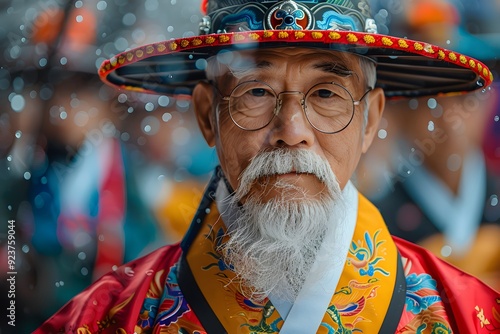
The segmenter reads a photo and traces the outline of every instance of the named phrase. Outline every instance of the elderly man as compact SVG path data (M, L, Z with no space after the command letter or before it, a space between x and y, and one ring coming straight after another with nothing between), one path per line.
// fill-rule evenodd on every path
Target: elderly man
M123 53L103 64L100 72L105 81L121 87L165 94L190 94L201 131L209 144L216 147L220 164L208 186L189 230L180 244L167 246L111 272L65 306L36 332L135 333L383 333L446 332L488 333L499 331L499 294L476 279L446 264L419 247L391 236L376 208L360 195L349 180L362 154L367 151L376 132L386 97L423 95L473 90L491 83L489 69L473 59L424 43L376 34L376 23L368 17L368 7L364 1L275 1L210 0L202 6L208 13L201 26L205 35L157 43Z

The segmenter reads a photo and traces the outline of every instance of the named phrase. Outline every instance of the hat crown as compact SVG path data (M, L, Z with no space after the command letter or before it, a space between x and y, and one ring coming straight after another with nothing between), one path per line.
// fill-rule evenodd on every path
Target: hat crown
M374 20L370 18L370 8L366 0L284 0L280 1L260 0L249 1L245 0L208 0L205 6L207 14L203 19L200 25L200 34L258 30L338 30L377 33L377 28Z

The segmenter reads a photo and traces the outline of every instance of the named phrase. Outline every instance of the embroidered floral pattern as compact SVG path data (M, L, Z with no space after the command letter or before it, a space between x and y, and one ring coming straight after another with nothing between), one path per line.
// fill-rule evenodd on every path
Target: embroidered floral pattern
M418 273L412 272L412 262L403 257L404 268L406 279L406 288L405 311L410 320L405 326L398 331L398 333L417 333L422 334L426 333L435 334L445 334L453 332L449 324L446 316L446 312L439 293L437 290L437 282L428 273Z
M275 308L269 300L264 307L262 311L262 318L257 325L243 324L242 327L246 327L250 330L250 334L273 333L279 332L278 324L283 320L280 318L276 319L269 324L267 322L272 314L275 312Z
M158 271L151 283L141 310L138 321L137 326L142 329L151 329L155 326L167 326L177 321L184 314L190 310L177 282L177 263L169 269L165 282L164 270Z
M332 324L322 323L322 326L328 329L328 333L350 333L352 329L356 328L356 323L368 320L361 314L369 302L366 300L376 297L376 291L379 286L375 284L376 280L368 283L363 283L352 279L347 286L342 287L336 291L332 299L332 303L327 310L327 312L331 319L338 327L334 328ZM357 332L364 332L361 330L357 330Z
M211 241L212 246L212 250L206 253L208 255L214 258L217 261L211 263L206 266L202 267L205 271L213 267L218 267L221 272L227 269L231 270L234 268L231 266L229 266L223 261L222 254L220 254L219 250L223 242L223 239L225 235L225 232L223 228L220 228L216 230L210 225L208 225L209 233L205 234L206 238ZM225 276L224 274L221 275Z
M419 313L430 308L433 305L440 302L441 298L436 290L436 282L429 274L422 274L418 275L413 273L406 277L407 288L406 297L406 309L414 314Z
M372 238L368 232L365 232L364 237L364 242L359 239L357 243L353 241L349 250L348 259L347 258L348 264L354 266L359 272L360 276L368 276L372 277L377 272L378 272L388 277L388 272L377 265L379 261L384 260L384 256L378 255L385 250L380 247L386 241L384 240L378 241L377 238L381 230L377 230Z

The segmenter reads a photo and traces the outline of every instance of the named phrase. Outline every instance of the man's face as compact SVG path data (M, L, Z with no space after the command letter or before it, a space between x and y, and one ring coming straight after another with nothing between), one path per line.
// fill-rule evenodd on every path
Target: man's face
M252 158L260 152L281 148L310 150L326 160L337 177L342 189L355 169L361 154L367 150L377 128L384 102L383 93L378 89L371 92L360 105L356 106L352 122L343 131L333 134L326 134L314 129L308 121L300 103L301 95L295 94L286 94L282 96L283 104L279 113L266 127L255 131L244 130L235 125L229 114L227 102L214 95L213 88L207 84L200 84L193 94L195 108L201 129L210 146L216 146L222 168L233 189L238 189L241 173L248 165ZM243 52L236 55L240 60L232 69L237 68L235 75L228 73L217 78L215 83L222 95L228 96L236 85L244 81L257 80L267 83L277 93L285 91L299 91L305 93L315 84L333 81L346 87L355 100L359 100L368 88L357 56L340 53L298 48L260 50L256 52ZM315 198L325 190L325 186L315 175L291 172L283 175L274 175L253 183L249 195L259 196L264 202L278 195L289 199L306 197ZM285 193L280 193L279 187L273 187L278 182L284 182L294 185L294 190L289 190ZM363 116L366 105L365 101L370 105L368 122L363 129Z

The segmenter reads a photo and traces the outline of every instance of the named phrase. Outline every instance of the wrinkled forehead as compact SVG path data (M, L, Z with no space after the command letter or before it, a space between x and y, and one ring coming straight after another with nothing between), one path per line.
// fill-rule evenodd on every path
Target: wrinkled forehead
M207 78L214 79L228 75L231 75L237 78L244 75L249 72L272 69L285 68L289 66L295 66L305 69L315 69L321 71L336 73L341 76L351 75L355 73L360 73L360 57L350 53L309 48L289 47L283 48L270 48L251 50L226 51L210 58L208 62L207 71Z

